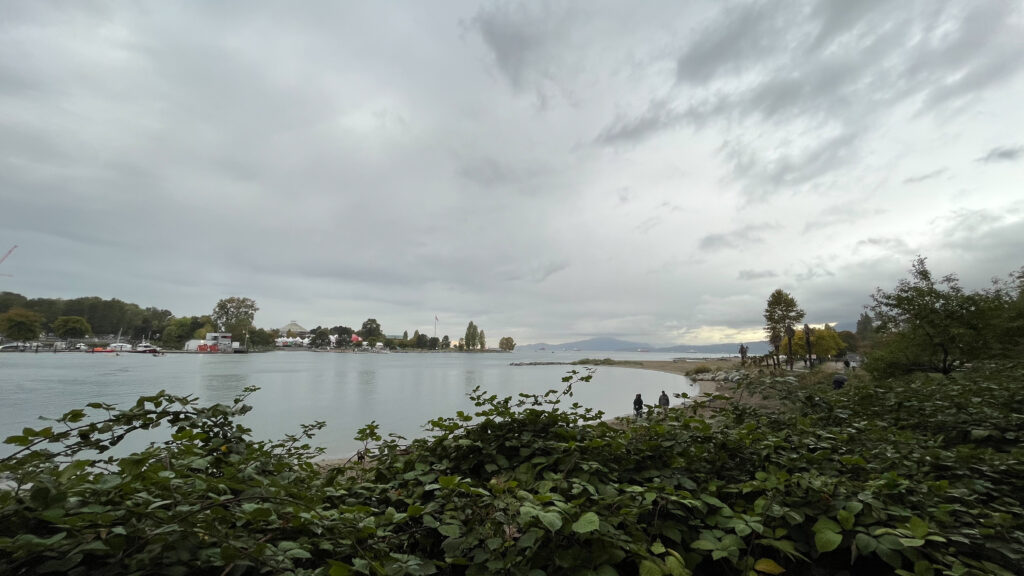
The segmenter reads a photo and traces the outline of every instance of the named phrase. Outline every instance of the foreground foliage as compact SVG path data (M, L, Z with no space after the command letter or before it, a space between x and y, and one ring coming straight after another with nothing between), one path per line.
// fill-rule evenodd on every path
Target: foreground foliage
M1024 416L1021 366L980 367L945 378L923 376L880 382L854 377L844 390L833 391L826 375L757 379L744 383L737 392L767 399L754 405L719 398L667 413L651 410L641 422L624 429L601 421L601 414L567 403L574 386L585 386L591 375L570 374L561 390L509 399L475 392L478 414L432 420L433 437L411 441L381 437L374 423L359 431L373 464L320 470L311 461L320 454L306 443L322 422L280 442L258 442L234 419L248 411L241 396L233 406L198 407L193 399L159 393L121 411L102 404L89 405L102 416L89 421L84 410L72 410L41 430L28 429L7 441L23 450L0 463L10 487L0 491L0 573L332 574L750 574L1018 574L1023 572ZM170 439L121 459L101 455L130 432L169 425Z

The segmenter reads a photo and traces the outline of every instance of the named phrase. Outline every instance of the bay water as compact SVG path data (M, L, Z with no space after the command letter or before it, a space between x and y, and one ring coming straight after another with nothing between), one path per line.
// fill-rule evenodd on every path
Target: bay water
M429 419L476 410L467 395L476 387L504 397L562 388L561 378L571 369L584 370L578 366L510 366L514 362L568 362L586 357L649 360L665 360L688 355L629 352L544 351L472 354L460 353L316 353L308 351L275 352L244 355L169 354L158 358L145 354L37 353L0 353L0 438L21 433L24 427L42 428L47 425L39 416L54 417L90 402L104 402L126 407L140 397L162 390L175 394L197 396L202 404L229 403L249 385L261 388L247 400L254 410L240 420L260 439L276 439L299 431L299 424L322 420L326 425L313 444L325 447L327 458L346 458L362 446L352 438L361 426L376 420L382 434L395 433L410 438L426 435L423 427ZM603 411L609 417L629 414L635 393L641 393L646 403L654 405L660 392L697 394L696 386L683 376L633 368L598 367L591 382L576 385L572 401ZM168 430L150 434L147 441L167 438ZM0 444L0 456L12 453L15 447ZM138 439L127 446L142 447Z

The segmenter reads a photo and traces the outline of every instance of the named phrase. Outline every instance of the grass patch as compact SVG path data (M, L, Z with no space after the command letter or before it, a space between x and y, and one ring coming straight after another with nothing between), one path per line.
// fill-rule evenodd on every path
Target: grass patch
M714 372L714 368L706 364L700 364L686 371L686 376L695 376Z

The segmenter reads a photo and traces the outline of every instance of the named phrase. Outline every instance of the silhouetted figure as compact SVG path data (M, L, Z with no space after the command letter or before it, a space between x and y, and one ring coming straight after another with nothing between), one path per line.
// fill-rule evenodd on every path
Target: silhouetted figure
M665 391L662 391L658 401L659 406L663 408L668 408L670 404L670 400L668 396Z
M644 406L644 402L639 392L634 399L633 404L634 413L637 418L641 416Z

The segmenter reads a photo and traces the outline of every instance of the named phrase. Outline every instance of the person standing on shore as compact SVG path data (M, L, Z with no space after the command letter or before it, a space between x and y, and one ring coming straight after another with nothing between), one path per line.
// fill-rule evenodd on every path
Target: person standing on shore
M668 408L670 404L670 400L668 396L663 389L659 398L658 402L659 406L664 409Z
M634 399L633 404L634 413L637 419L641 416L643 410L644 404L643 400L639 392Z

